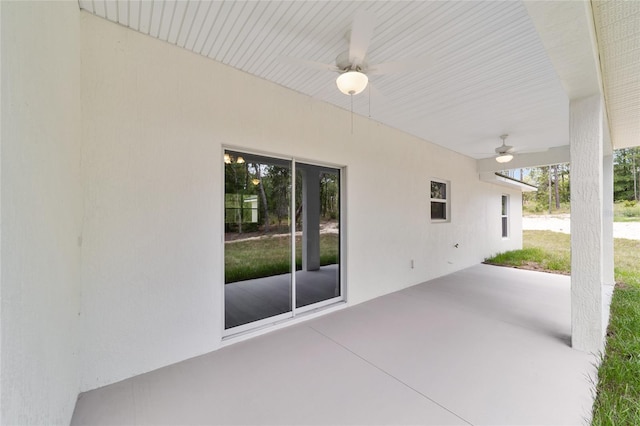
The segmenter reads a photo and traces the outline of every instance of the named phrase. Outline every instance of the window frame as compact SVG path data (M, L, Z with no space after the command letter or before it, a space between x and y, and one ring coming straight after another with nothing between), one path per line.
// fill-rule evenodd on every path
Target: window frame
M451 222L451 182L447 180L432 177L429 181L430 182L429 186L430 204L429 202L430 212L430 219L432 223L447 223ZM432 197L432 193L431 189L433 182L441 184L445 186L444 194L445 192L445 198L436 198ZM439 203L444 204L444 218L434 218L431 209L433 203Z
M510 213L510 198L509 194L501 194L501 203L500 207L501 207L500 215L501 219L501 229L502 239L510 239L510 219L509 221Z

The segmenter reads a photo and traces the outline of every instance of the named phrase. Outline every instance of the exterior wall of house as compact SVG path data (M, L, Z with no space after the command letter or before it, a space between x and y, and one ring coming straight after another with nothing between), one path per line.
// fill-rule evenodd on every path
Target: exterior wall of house
M2 86L1 91L1 294L1 402L2 424L69 424L79 389L79 355L78 350L80 295L80 237L82 205L82 192L80 179L81 137L80 72L80 13L76 2L10 2L4 1L0 3L1 21Z
M352 133L350 113L90 15L82 13L82 69L84 221L82 256L82 390L88 390L220 348L223 326L223 145L345 166L346 236L348 304L356 304L478 263L493 253L521 247L521 192L479 181L474 160L356 115ZM451 181L451 223L430 223L429 182L431 177ZM512 239L501 238L501 194L510 194Z

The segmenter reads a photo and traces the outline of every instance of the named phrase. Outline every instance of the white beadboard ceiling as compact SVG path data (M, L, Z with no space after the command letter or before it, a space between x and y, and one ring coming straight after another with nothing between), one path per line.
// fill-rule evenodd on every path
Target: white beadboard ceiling
M593 1L593 11L596 25L603 81L607 103L607 109L612 135L616 148L630 147L640 145L640 1L617 1Z
M534 150L568 144L569 105L567 96L522 2L336 1L267 1L79 0L80 7L86 11L259 77L346 109L350 109L350 98L338 91L334 83L337 74L288 64L279 59L283 55L317 62L334 63L337 56L348 48L347 35L356 12L362 8L373 12L377 19L368 55L369 64L428 57L432 64L425 69L394 75L370 76L373 90L354 96L354 112L475 158L489 157L500 143L499 134L510 133L509 143L519 150Z

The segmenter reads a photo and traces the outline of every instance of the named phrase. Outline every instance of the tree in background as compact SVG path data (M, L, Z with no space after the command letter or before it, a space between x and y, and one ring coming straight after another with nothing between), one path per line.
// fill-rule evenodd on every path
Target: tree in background
M538 192L523 193L523 202L527 209L537 212L547 211L551 213L555 210L559 210L563 205L567 205L570 201L570 181L569 176L570 172L570 168L568 163L526 169L520 174L524 176L522 180L537 187Z
M561 209L563 204L570 204L570 163L524 169L510 170L502 173L518 178L539 188L537 192L523 194L523 203L526 210L537 212L550 211ZM633 202L640 200L640 147L621 149L614 151L614 202L625 201Z
M620 201L625 200L632 201L630 200L639 201L639 189L640 150L639 146L634 148L625 148L614 151L614 201Z

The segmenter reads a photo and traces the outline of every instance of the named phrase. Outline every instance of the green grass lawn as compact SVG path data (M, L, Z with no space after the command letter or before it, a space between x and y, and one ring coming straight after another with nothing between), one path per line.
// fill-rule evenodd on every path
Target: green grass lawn
M611 316L607 336L607 346L604 358L598 372L599 381L597 387L597 394L593 409L593 418L592 425L640 425L640 288L637 283L639 275L635 274L636 285L618 284L614 293L611 309Z
M551 212L549 209L549 205L545 202L539 202L536 200L525 201L523 208L523 214L530 215L566 214L570 213L570 202L565 202L561 203L559 208L555 208L555 204L551 206Z
M485 260L486 263L499 265L503 265L550 272L566 274L570 273L570 235L549 231L523 231L523 249L502 253Z
M614 222L635 222L640 221L640 203L632 201L621 201L614 203Z
M640 222L640 217L630 217L618 216L614 216L614 222Z
M598 373L597 395L594 403L592 425L640 425L640 241L621 239L615 239L615 278L617 283L612 300L610 322L608 330L606 352ZM547 231L523 231L523 249L501 254L487 260L487 263L497 264L563 273L570 273L570 239L569 235Z
M633 201L619 201L614 203L614 222L640 222L640 203ZM546 215L550 214L554 215L565 214L570 214L570 203L562 203L559 209L556 209L554 205L550 212L546 204L540 204L535 201L526 202L523 206L523 214L535 216L536 215Z
M291 258L290 237L273 235L258 239L231 241L225 243L225 283L227 283L282 274L290 272ZM320 234L320 262L322 266L338 263L339 255L339 238L337 234ZM302 250L301 237L296 237L296 270L301 270L301 256Z

